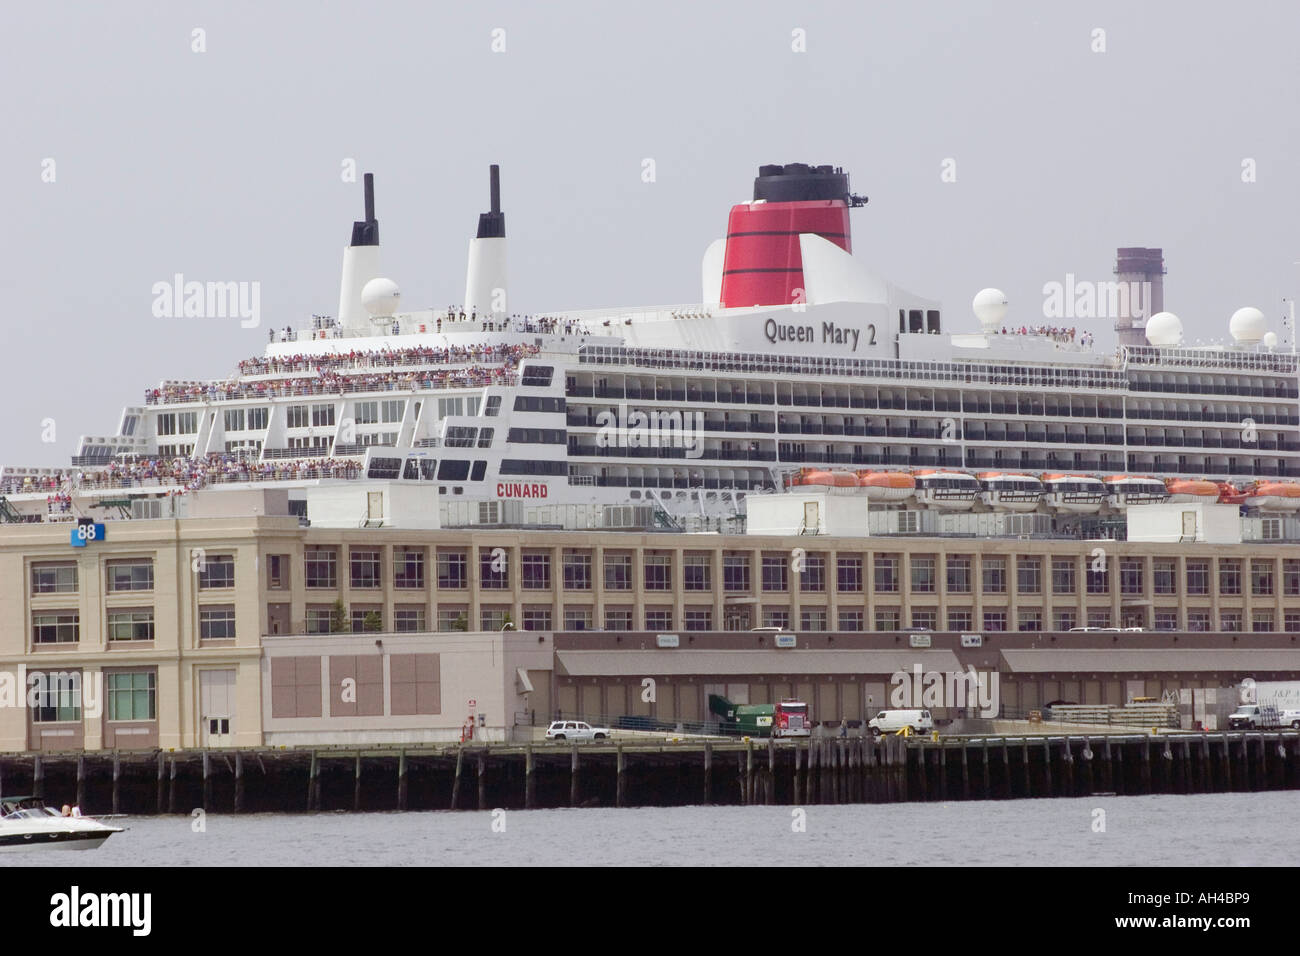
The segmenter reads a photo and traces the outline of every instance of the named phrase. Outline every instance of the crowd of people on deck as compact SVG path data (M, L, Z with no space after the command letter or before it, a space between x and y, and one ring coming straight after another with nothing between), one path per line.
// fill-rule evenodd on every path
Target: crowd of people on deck
M1085 332L1079 337L1075 327L1068 328L1044 325L1037 326L1022 326L1018 328L1002 328L1002 335L1032 335L1046 337L1063 344L1074 343L1078 337L1078 343L1082 346L1090 346L1094 340L1091 332Z
M520 361L539 352L535 345L487 345L470 348L417 348L397 350L353 351L339 355L249 359L239 364L242 375L264 375L298 371L315 373L291 378L197 382L165 382L158 388L145 389L145 404L319 395L378 390L404 390L473 387L509 383ZM422 368L401 372L395 368L412 365L448 365L447 369ZM378 368L387 366L395 370L380 372L352 372L347 369Z
M420 332L442 333L444 321L450 326L477 325L478 331L557 334L569 335L590 333L586 324L572 319L546 316L509 315L486 313L481 318L475 309L466 314L463 307L449 306L445 315L435 314L431 326L426 323L417 326ZM349 337L349 333L341 326L331 320L331 324L310 329L297 330L287 326L283 330L269 329L269 342L290 342L331 338L337 339ZM394 320L390 329L392 335L402 335L402 322ZM414 331L407 321L409 333Z

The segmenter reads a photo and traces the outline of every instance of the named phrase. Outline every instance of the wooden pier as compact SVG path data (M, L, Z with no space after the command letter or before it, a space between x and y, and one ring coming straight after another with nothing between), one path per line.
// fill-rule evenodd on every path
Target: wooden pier
M395 747L167 751L48 754L0 753L0 795L35 794L51 805L76 804L87 814L187 814L198 808L214 813L427 810L701 805L790 805L968 800L1300 789L1300 732L1278 731L1141 735L921 737L819 737L800 739L654 739L641 737L584 743L460 744Z

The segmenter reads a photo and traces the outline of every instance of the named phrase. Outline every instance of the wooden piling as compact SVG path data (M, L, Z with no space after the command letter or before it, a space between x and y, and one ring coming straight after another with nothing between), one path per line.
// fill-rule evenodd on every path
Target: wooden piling
M1022 757L1025 788L1024 797L1033 797L1031 771L1030 767L1029 746L1028 738L1022 738Z
M1052 757L1050 742L1050 738L1043 737L1044 769L1043 773L1044 785L1043 796L1048 797L1053 796Z
M405 750L399 751L398 767L398 781L397 810L406 812L408 804L409 784L408 776L409 770L407 756ZM456 789L458 789L460 780L461 760L464 748L458 749L456 773ZM456 794L454 789L453 796L453 809L455 808Z
M1223 745L1222 764L1224 791L1232 791L1232 777L1230 749L1230 741L1226 732L1222 737Z
M1104 792L1119 792L1112 782L1113 778L1113 757L1110 736L1104 737L1104 746L1102 772L1103 781L1102 784Z
M1090 795L1094 793L1093 776L1093 760L1094 754L1091 748L1091 742L1088 737L1084 737L1080 756L1082 761L1081 773L1084 795Z
M112 814L116 815L120 813L120 788L121 770L120 755L115 750L113 755L112 778L112 795L111 800Z
M210 755L209 751L204 750L202 754L202 807L205 812L209 810L211 805L211 776Z
M982 798L987 799L992 798L991 777L989 762L990 754L989 741L986 736L982 742L982 759L983 787Z
M750 805L754 804L754 771L753 742L752 738L746 738L745 745L744 790L744 805Z
M706 742L704 746L703 767L703 805L711 805L712 779L712 742Z
M1127 781L1124 766L1124 755L1126 747L1126 741L1121 740L1115 748L1115 753L1117 764L1117 770L1115 776L1115 784L1114 791L1121 796L1125 793Z
M570 807L576 807L579 803L579 756L577 743L575 741L571 746L570 787Z
M616 757L616 807L623 807L625 804L625 787L626 783L625 772L625 757L622 746L620 743L617 748Z
M480 811L487 809L486 790L486 763L484 751L480 750L477 759L477 804Z
M1009 749L1008 742L1005 736L1002 739L1002 754L1004 778L1004 792L1002 796L1008 799L1012 798L1013 794L1012 775L1009 760Z
M176 804L177 774L176 759L174 755L170 762L170 770L168 790L168 813L176 813Z
M1142 792L1149 795L1152 791L1151 753L1152 745L1152 738L1148 736L1143 743L1139 745L1141 753L1142 762L1141 767L1141 776Z
M775 803L775 772L776 752L774 739L768 738L768 759L767 774L764 783L765 788L764 803L770 805Z
M525 752L525 809L533 809L535 805L535 761L533 749L530 743Z
M947 747L942 742L936 749L937 753L938 773L938 780L936 788L938 801L946 801L948 798L948 773L946 767L946 759ZM922 747L924 751L925 746L923 743Z
M245 786L243 768L243 758L242 753L237 751L235 755L235 771L234 812L239 813L243 812L245 796Z
M156 809L156 813L160 814L163 812L164 798L165 766L165 756L160 752L157 757Z
M1062 754L1064 783L1063 796L1075 796L1074 781L1074 759L1071 748L1069 735L1063 737L1063 749Z
M85 755L78 755L76 769L76 796L75 805L79 807L85 802Z
M1213 772L1211 748L1208 734L1202 733L1201 738L1201 747L1199 772L1201 788L1201 792L1212 792L1214 788L1214 776Z
M33 758L33 784L32 786L33 796L38 799L43 799L44 795L44 767L41 755L37 753Z
M458 747L455 767L451 800L450 805L450 809L455 810L457 806L462 777L462 770L464 749L463 744Z
M969 742L966 740L961 740L961 767L962 789L962 800L970 800L970 779L968 761L968 752Z

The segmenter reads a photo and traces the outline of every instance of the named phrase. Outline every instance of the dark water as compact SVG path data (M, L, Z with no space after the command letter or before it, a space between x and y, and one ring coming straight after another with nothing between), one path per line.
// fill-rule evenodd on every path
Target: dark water
M193 818L131 817L115 821L130 828L94 851L0 854L0 866L237 865L769 865L773 862L819 865L999 865L1118 866L1141 865L1293 865L1300 856L1300 829L1294 825L1300 792L1255 793L805 807L806 831L794 833L792 807L711 807L510 811L351 814L206 816L204 832L195 832ZM1094 832L1098 809L1104 811L1104 832Z

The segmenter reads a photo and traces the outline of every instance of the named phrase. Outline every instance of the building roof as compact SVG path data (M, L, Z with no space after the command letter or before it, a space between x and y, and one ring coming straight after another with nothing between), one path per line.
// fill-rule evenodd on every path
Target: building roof
M785 674L804 675L827 674L892 674L896 672L911 673L918 663L923 671L963 671L954 653L946 650L858 650L797 649L745 650L639 649L635 650L562 650L555 652L560 676L595 677Z
M1193 671L1258 672L1300 670L1300 649L1221 648L1217 649L1074 649L1003 649L1001 654L1011 672L1030 673L1055 672L1186 672Z

